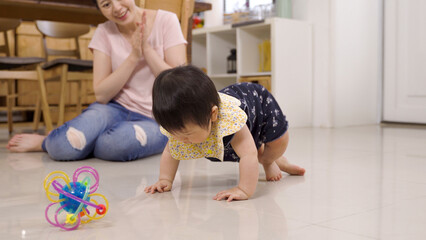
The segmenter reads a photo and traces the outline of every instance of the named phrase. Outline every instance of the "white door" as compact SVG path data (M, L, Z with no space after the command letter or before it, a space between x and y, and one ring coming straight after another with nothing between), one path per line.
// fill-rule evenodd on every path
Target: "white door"
M426 0L385 0L385 8L384 59L384 120L388 121L414 123L426 123Z

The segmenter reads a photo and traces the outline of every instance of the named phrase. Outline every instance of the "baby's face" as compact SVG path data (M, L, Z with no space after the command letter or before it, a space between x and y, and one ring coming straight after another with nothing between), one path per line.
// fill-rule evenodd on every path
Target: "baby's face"
M211 121L208 126L209 126L208 129L202 127L196 124L192 124L192 123L185 124L185 127L181 130L171 133L174 138L175 138L179 141L186 143L199 143L203 142L207 139L210 134L211 130Z

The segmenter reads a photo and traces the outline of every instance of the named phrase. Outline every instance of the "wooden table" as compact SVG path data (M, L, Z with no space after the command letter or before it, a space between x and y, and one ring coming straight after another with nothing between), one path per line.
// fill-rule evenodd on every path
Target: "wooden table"
M0 17L9 18L19 18L25 20L46 20L67 22L76 23L97 24L106 21L105 17L93 6L91 0L59 0L55 1L41 0L0 0Z
M19 18L25 20L46 20L67 22L76 23L83 23L95 25L106 21L105 17L96 8L90 0L0 0L0 17L9 18ZM212 7L210 3L199 2L195 2L194 12L196 13L204 11L211 10Z

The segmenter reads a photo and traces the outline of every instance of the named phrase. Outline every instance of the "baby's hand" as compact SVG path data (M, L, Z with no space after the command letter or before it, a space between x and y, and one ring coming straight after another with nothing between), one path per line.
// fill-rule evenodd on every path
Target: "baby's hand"
M155 192L159 192L161 193L166 192L171 190L172 186L172 182L168 180L162 179L161 179L155 183L155 184L145 188L145 192L148 193L154 194Z
M233 200L246 200L248 199L248 195L238 187L235 187L230 189L222 191L218 193L217 193L215 197L213 197L214 200L218 200L219 201L227 198L227 201L230 202Z

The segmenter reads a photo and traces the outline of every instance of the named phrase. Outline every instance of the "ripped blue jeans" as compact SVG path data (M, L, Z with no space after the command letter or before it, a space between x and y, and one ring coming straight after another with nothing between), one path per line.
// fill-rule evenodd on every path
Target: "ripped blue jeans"
M52 131L43 142L42 147L49 155L52 158L56 160L79 160L93 157L106 160L119 161L128 161L138 159L162 152L167 142L167 137L161 134L158 124L153 119L131 111L114 101L112 101L107 104L93 103L78 116Z

